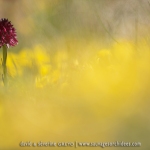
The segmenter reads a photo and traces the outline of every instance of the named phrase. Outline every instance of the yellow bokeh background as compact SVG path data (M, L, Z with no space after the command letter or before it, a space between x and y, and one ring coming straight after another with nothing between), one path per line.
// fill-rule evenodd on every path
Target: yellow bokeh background
M8 52L7 68L8 70L8 87L4 87L1 81L1 99L0 112L1 128L0 133L4 137L0 139L1 147L11 149L12 147L19 148L19 141L26 141L39 142L40 140L45 141L66 141L70 142L75 140L80 141L113 141L121 139L127 141L136 141L138 142L147 141L147 137L142 137L135 135L143 131L143 121L146 121L148 125L150 120L146 119L149 111L148 107L149 103L148 100L150 96L149 89L150 82L149 77L150 71L149 67L150 57L149 45L141 41L142 51L136 51L135 46L132 42L122 40L118 43L112 43L111 48L98 48L92 49L91 55L86 56L86 51L83 51L82 55L78 54L75 57L72 55L76 53L76 49L72 49L71 53L63 49L52 54L49 54L44 46L40 45L36 45L31 49L23 49L18 53ZM83 49L90 49L92 45L85 47ZM126 128L127 124L132 124L132 126ZM80 47L78 42L74 44Z

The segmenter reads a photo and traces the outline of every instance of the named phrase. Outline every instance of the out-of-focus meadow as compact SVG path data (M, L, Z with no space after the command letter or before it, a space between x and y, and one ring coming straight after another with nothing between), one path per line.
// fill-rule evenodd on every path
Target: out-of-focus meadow
M10 19L17 31L19 45L8 50L7 68L8 70L8 87L3 85L2 79L0 79L0 150L25 149L32 149L32 147L28 148L23 148L19 146L20 141L45 142L51 141L56 142L72 142L76 141L85 142L112 142L116 141L137 142L141 142L142 146L138 149L146 150L150 148L149 138L150 140L150 108L150 40L150 6L147 0L140 1L134 0L42 0L0 0L0 18L4 17ZM38 149L67 149L65 148L54 148L38 147ZM0 74L2 74L2 64L0 67ZM2 48L0 52L0 57L2 57ZM94 146L89 149L97 149ZM88 149L83 146L82 149ZM112 146L111 149L116 149Z

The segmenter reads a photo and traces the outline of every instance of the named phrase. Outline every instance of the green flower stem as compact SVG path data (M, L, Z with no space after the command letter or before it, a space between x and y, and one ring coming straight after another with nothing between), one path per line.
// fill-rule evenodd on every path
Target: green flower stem
M3 77L2 75L4 85L6 85L7 81L7 68L6 64L7 58L7 47L5 44L3 47L3 60L2 64L3 68Z

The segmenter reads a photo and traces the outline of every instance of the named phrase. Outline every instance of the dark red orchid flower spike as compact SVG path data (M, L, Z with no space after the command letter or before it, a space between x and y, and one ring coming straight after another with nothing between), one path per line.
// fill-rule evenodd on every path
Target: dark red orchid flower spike
M9 20L8 22L8 19L3 18L1 19L0 20L0 48L5 45L6 45L8 49L9 47L10 46L14 46L18 44L16 32L15 28L13 26Z
M3 58L2 62L3 68L3 72L2 77L4 85L8 84L7 83L7 68L6 64L7 58L7 50L10 46L14 46L18 44L18 42L15 28L13 26L9 20L8 22L8 19L3 18L1 19L0 20L0 49L2 46L3 50Z

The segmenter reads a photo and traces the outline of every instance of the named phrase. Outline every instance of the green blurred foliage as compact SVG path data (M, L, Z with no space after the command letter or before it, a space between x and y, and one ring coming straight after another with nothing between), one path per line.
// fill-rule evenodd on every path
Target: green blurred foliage
M53 40L64 40L65 43L66 34L77 39L84 38L85 40L91 38L89 39L97 38L104 43L108 45L116 39L121 38L127 38L131 40L135 40L137 35L139 39L144 36L149 30L149 24L150 20L149 15L149 5L148 1L144 0L145 1L128 0L125 2L122 0L82 0L84 1L76 0L43 0L45 1L37 0L0 0L0 5L3 6L0 11L0 17L9 18L17 29L19 41L20 41L18 46L14 51L18 50L26 46L32 46L37 43L45 45L53 43ZM134 28L138 25L138 29Z

